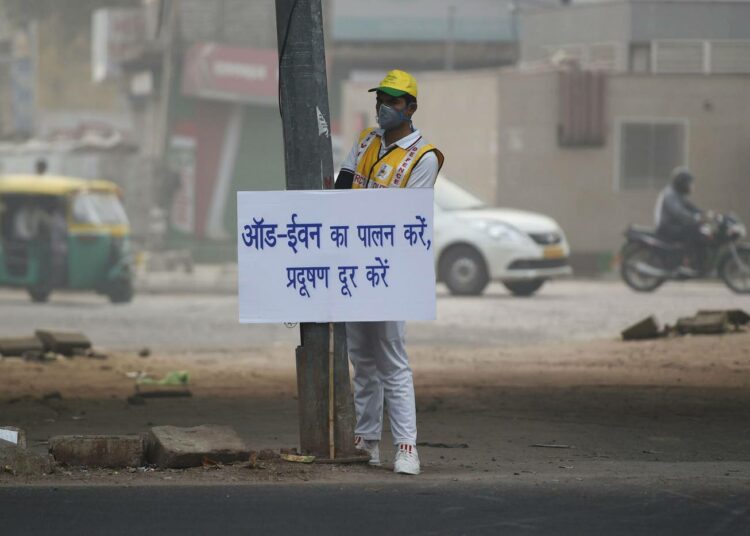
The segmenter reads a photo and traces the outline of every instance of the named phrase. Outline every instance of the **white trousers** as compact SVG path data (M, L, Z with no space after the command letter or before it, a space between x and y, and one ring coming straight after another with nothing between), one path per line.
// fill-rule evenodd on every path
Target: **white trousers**
M405 347L405 322L388 321L386 322L351 322L346 324L348 352L354 369L353 383L356 418L355 434L369 440L380 440L382 431L384 398L387 404L388 412L394 443L416 445L417 436L415 399L412 373Z

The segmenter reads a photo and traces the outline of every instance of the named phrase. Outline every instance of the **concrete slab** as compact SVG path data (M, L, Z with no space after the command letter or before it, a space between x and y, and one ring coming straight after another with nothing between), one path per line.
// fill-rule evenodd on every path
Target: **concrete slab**
M706 312L700 313L692 317L686 317L678 319L676 326L678 333L683 334L695 334L699 335L722 334L727 332L730 326L728 315L726 311L720 311L716 312Z
M54 352L69 356L73 354L76 349L87 349L92 347L91 341L81 332L68 332L44 330L36 330L35 335L44 345L46 351Z
M226 426L210 425L202 425L197 427L183 428L172 426L161 426L152 428L146 442L146 457L149 462L164 468L180 468L200 466L205 458L216 462L229 463L237 461L246 461L249 456L250 450L244 442L232 428Z
M44 347L41 341L36 337L13 337L11 338L5 337L0 339L0 353L4 356L22 356L26 352L34 351L35 352L44 352Z
M143 465L144 459L144 441L142 436L138 435L66 435L51 438L49 444L50 452L57 462L73 466L102 467L137 467Z

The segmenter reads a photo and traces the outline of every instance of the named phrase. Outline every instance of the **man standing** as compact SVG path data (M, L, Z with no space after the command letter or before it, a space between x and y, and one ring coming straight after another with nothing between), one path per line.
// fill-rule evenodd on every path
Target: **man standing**
M357 447L368 452L373 465L380 465L379 446L382 431L384 398L387 403L389 418L396 448L394 472L405 474L420 474L420 464L416 446L417 431L413 379L405 347L405 321L383 321L379 322L351 322L346 325L349 354L354 370L353 384L356 416L355 443ZM369 91L376 92L376 110L379 129L368 128L363 131L344 162L336 182L336 189L433 187L444 158L440 151L425 141L420 132L412 125L412 117L417 109L417 83L413 76L401 70L391 70L379 85Z

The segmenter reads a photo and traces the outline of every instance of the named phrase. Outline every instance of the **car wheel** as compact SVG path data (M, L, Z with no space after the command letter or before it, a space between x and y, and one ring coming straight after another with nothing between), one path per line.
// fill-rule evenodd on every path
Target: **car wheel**
M43 303L47 302L51 293L51 289L36 287L29 287L27 290L29 295L34 303Z
M503 282L504 285L514 296L525 297L531 296L539 290L543 286L545 279L540 278L536 279L515 281L507 281Z
M132 300L134 293L132 282L128 279L120 279L110 284L106 291L111 303L128 303Z
M445 282L451 293L455 295L480 295L489 282L488 271L483 257L475 248L465 245L452 247L441 257L440 268L441 280Z

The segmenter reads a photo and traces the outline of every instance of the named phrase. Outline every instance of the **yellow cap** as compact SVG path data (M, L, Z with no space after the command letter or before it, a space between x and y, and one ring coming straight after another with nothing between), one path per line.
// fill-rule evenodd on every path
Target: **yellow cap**
M415 77L404 71L395 69L388 72L385 77L381 82L378 87L370 89L369 91L381 91L395 97L399 97L408 94L416 98L417 96L417 83Z

